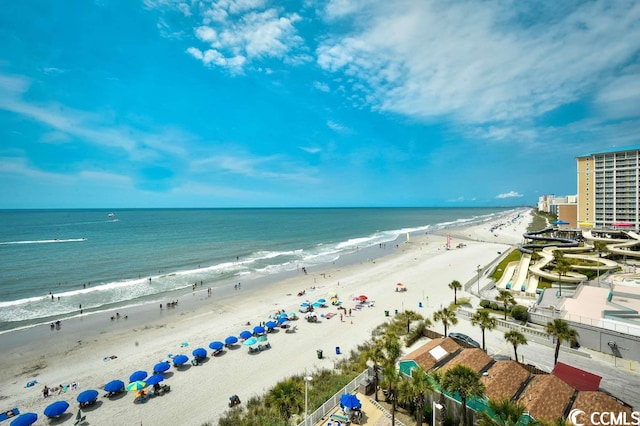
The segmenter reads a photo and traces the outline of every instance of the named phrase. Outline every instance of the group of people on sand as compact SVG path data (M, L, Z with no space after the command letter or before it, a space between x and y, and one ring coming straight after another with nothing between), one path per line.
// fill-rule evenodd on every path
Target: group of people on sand
M117 314L115 316L111 316L110 318L113 322L113 320L117 320L121 317L119 313L115 313ZM128 319L128 315L124 315L124 319Z
M63 385L61 384L57 387L49 388L49 387L45 385L43 389L43 397L46 398L53 395L57 393L58 395L62 393L67 391L69 388L72 389L77 389L78 387L78 382L74 382L70 385Z
M178 300L174 300L176 301L167 302L166 305L167 308L172 308L177 306L178 304ZM160 304L160 309L163 309L163 304Z

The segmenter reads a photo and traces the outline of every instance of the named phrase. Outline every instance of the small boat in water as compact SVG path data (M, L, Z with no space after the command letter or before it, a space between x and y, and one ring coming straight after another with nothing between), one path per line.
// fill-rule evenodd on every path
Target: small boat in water
M113 213L109 213L108 216L110 218L115 218L115 214Z

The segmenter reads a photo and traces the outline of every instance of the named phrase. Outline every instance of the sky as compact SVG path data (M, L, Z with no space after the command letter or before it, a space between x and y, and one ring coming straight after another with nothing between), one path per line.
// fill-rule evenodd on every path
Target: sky
M640 1L564 1L290 0L137 0L5 1L0 16L0 208L341 207L450 207L534 205L542 194L576 194L576 157L601 150L638 144L640 117Z

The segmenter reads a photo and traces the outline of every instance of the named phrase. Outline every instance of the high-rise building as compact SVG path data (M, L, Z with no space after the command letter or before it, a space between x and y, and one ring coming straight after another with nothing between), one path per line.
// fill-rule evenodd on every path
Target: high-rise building
M638 207L640 203L640 145L627 147L613 148L577 157L578 222L591 222L597 227L627 227L631 229L640 229L640 212Z

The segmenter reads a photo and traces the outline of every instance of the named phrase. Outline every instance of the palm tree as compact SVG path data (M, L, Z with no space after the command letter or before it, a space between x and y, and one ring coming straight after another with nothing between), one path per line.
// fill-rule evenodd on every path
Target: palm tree
M555 262L555 268L558 273L559 277L559 296L562 296L562 276L565 276L570 269L571 263L564 257L564 253L560 250L553 250L553 254Z
M375 400L376 402L379 401L378 392L378 381L379 367L380 363L384 362L384 357L385 355L382 347L382 343L380 339L374 339L372 344L365 352L365 357L370 360L374 363L374 378Z
M269 392L265 398L265 405L275 408L279 413L282 419L286 419L290 418L292 414L301 411L304 402L299 397L304 394L304 385L300 378L289 378L284 381L277 383Z
M395 425L395 413L397 405L398 389L403 378L402 377L394 364L386 364L383 368L382 374L383 378L381 384L384 390L387 401L391 403L392 407L391 413L392 417L391 425Z
M496 300L503 303L504 313L504 319L506 322L507 316L507 307L509 304L513 305L517 304L516 303L515 299L512 293L508 290L501 289L503 290L499 290L499 294L496 298Z
M454 325L458 322L455 311L448 308L444 308L434 313L433 318L435 322L442 322L444 329L444 336L447 337L447 330L449 325Z
M517 402L513 402L507 397L497 400L489 399L488 404L490 411L494 413L496 417L493 417L486 411L479 412L478 426L516 426L520 420L526 409L526 407L522 404Z
M504 333L504 337L506 341L512 344L514 349L514 356L516 361L518 361L517 350L518 346L523 345L527 345L528 342L525 336L520 332L516 330L511 330Z
M460 282L456 280L453 280L449 285L448 283L448 287L454 291L454 305L457 305L457 291L463 288Z
M471 321L472 325L480 327L482 332L482 348L486 353L485 334L485 330L492 330L496 327L497 323L495 318L490 315L488 311L482 310L477 312L471 317Z
M398 396L401 401L410 403L414 405L416 410L416 421L417 426L422 426L422 415L427 402L426 395L427 392L433 391L433 387L426 372L420 368L416 368L411 371L411 379L402 381L399 388Z
M561 344L566 341L569 342L575 341L576 338L579 337L579 333L574 329L570 327L568 322L562 319L555 319L546 324L546 332L553 336L556 341L556 346L554 356L554 365L556 365L558 360L559 352Z
M444 390L452 394L457 393L460 397L462 405L462 420L460 424L463 426L467 426L467 398L472 397L480 398L484 396L485 392L485 386L481 381L481 377L477 372L462 364L458 364L445 372L442 382Z

